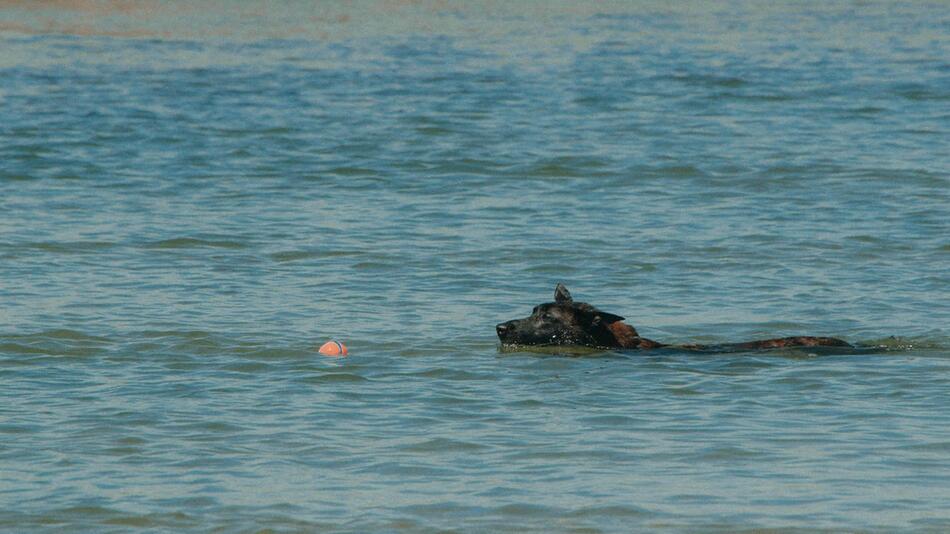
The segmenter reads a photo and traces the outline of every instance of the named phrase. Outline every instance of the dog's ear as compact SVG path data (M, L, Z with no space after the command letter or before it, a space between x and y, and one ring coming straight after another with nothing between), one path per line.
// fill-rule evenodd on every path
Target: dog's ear
M558 283L555 290L554 299L556 303L570 303L573 301L571 295L567 289L562 283Z
M599 324L609 325L616 322L625 320L625 318L617 315L597 310L594 310L593 315L592 324L596 325Z

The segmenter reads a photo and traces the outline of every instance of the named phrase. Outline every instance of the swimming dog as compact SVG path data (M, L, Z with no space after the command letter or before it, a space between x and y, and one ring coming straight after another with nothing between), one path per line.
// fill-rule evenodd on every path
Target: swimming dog
M589 304L575 301L565 286L559 283L555 290L554 301L536 306L530 316L501 323L496 326L496 332L503 345L546 346L580 346L601 349L652 349L664 347L698 351L725 352L793 347L853 347L848 343L839 339L827 337L797 336L737 343L710 345L666 345L640 336L634 327L623 322L624 317L602 311Z

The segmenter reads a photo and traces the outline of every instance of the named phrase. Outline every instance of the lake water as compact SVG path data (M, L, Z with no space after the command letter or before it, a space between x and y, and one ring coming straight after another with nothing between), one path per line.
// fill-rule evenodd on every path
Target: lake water
M71 2L0 2L0 532L523 532L950 531L950 11L945 3L649 3L386 2L342 4ZM566 354L499 350L493 327L551 299L556 282L565 282L576 298L625 317L647 337L669 343L735 341L800 334L833 336L883 349L873 354L786 352L703 355L679 352ZM333 360L315 352L327 338L346 342L351 356Z

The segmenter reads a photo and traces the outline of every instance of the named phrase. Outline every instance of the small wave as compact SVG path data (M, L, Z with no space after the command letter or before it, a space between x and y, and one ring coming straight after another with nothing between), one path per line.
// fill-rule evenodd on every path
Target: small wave
M273 253L269 256L274 262L282 263L310 259L333 258L357 255L359 252L340 250L315 250L311 251L305 250L290 250Z
M595 427L628 428L640 425L649 425L649 421L640 418L636 418L624 415L599 415L581 418L580 421L586 425L590 425ZM543 403L538 403L543 406Z
M179 237L152 242L145 246L152 249L175 249L208 248L241 249L248 247L245 242L233 240L220 240L185 237Z
M503 354L514 353L530 353L548 356L571 356L575 357L592 356L601 356L613 354L605 350L579 346L537 346L510 344L503 344L499 346L499 352Z
M552 517L560 513L559 509L553 507L524 503L513 503L500 506L495 509L497 513L505 516L540 517L544 518L548 517Z
M518 173L530 177L553 178L578 178L603 175L606 167L611 163L606 159L590 157L565 157L547 159L537 162Z
M428 369L415 373L406 373L399 376L412 376L445 380L461 381L484 380L491 380L495 378L493 374L487 373L480 374L465 370L439 367Z
M235 363L223 366L222 369L227 371L244 374L260 374L271 369L273 366L260 362L242 362L238 363Z
M645 179L665 179L688 178L697 178L706 176L705 172L696 166L688 165L640 165L628 168L624 173L630 179L622 179L621 184L631 179L637 181ZM663 194L661 191L656 193Z
M577 518L600 518L604 517L623 518L639 518L652 515L654 514L648 510L634 506L628 505L608 505L604 506L596 506L586 507L575 510L569 514L570 517Z
M891 450L924 453L931 453L942 456L950 454L950 441L932 441L934 442L918 443L907 445L903 445L891 448Z
M858 115L874 115L884 113L888 111L886 108L875 106L862 106L848 110L851 114Z
M91 505L73 506L29 514L21 512L4 514L0 519L0 528L10 526L12 531L32 527L47 529L51 526L70 525L69 531L98 530L102 527L144 528L164 530L175 530L194 527L198 524L196 518L181 512L139 514L132 514L114 509Z
M937 88L928 86L921 84L903 84L896 86L893 90L894 94L912 101L926 101L935 100L939 101L946 100L950 100L950 92L944 91Z
M0 182L6 181L17 182L24 182L38 180L40 179L38 177L22 173L16 172L0 171Z
M199 330L190 331L183 330L181 331L145 331L132 334L133 344L140 350L158 350L164 352L169 352L186 359L172 364L189 368L196 363L192 360L195 355L216 355L233 349L239 342L232 342L213 333Z
M667 81L673 81L693 85L705 87L713 87L736 88L745 86L750 83L742 78L731 76L724 76L708 74L683 73L666 76L662 76L661 79Z
M102 353L111 341L107 338L94 336L73 330L63 329L56 329L35 333L0 336L0 354L17 354L23 356L61 356L84 357L96 355Z
M416 453L466 452L472 452L482 450L488 447L484 445L465 441L443 438L434 438L400 447L401 451Z
M376 176L380 174L379 171L369 168L354 166L341 166L339 167L332 168L327 171L328 174L345 177L358 176Z
M299 381L306 384L323 385L321 384L353 383L366 382L370 380L360 375L349 373L323 373L317 375L301 378Z
M730 92L728 93L723 93L721 96L751 101L774 102L788 102L798 99L797 96L785 94L768 93L746 94L742 94Z
M0 244L0 248L6 249L15 253L18 249L22 249L59 254L79 254L94 253L111 249L117 246L117 243L106 241L76 241L74 242L44 242L24 243L20 244L14 243L8 243Z
M908 351L918 349L928 349L941 350L947 348L947 344L936 339L928 338L908 338L893 336L885 338L868 340L857 343L857 347L861 349L868 349L884 351Z
M706 462L725 462L746 461L753 458L767 456L762 453L745 448L733 446L714 446L701 451L694 457L697 461Z
M456 133L450 129L445 127L435 126L427 126L425 127L420 127L416 128L416 132L424 136L435 137L444 136Z
M87 334L79 331L67 329L54 329L25 336L28 338L43 339L64 340L84 342L107 343L112 341L109 338Z

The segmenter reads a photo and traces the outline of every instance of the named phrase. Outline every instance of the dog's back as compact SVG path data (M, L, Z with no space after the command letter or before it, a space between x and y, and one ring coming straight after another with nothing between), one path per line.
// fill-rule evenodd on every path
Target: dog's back
M497 335L504 345L576 345L608 349L652 349L667 346L658 342L641 337L634 327L625 323L623 317L602 311L587 303L575 302L565 286L558 284L555 290L555 300L535 307L528 317L500 323L496 327ZM675 348L687 350L718 351L760 350L791 347L852 347L843 340L827 337L795 336L721 345L682 345Z

